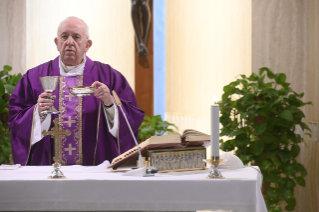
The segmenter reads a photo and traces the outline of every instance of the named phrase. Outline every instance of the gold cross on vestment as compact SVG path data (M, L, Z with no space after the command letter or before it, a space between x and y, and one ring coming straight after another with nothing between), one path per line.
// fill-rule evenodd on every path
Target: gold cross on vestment
M72 101L72 97L76 97L70 93L70 94L64 96L70 99L68 100L71 101Z
M59 152L60 148L60 136L64 135L68 136L72 135L71 134L70 130L62 131L64 130L59 130L59 123L58 118L57 118L53 120L54 126L50 131L47 131L45 130L42 132L43 136L51 135L52 138L54 138L55 148L55 155L54 160L55 162L59 162L60 160L59 156L60 156Z
M64 149L64 150L69 152L69 155L72 155L72 151L76 150L76 148L72 148L72 144L69 144L69 147Z
M69 116L68 119L68 121L64 121L63 123L67 123L69 128L70 126L71 128L72 123L76 123L76 121L71 119L71 116Z

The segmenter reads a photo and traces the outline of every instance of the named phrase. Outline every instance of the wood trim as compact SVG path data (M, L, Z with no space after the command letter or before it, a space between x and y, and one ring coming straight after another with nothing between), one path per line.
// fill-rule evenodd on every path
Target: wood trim
M150 29L146 45L149 53L144 56L138 56L137 48L135 44L135 93L137 101L138 107L144 111L145 111L145 114L151 117L154 115L154 82L153 77L154 73L153 44L153 0L150 0L149 3L151 11L151 18Z

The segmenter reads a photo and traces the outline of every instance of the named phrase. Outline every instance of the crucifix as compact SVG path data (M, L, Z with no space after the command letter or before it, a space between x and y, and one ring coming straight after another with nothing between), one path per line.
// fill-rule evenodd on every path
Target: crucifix
M59 123L58 118L57 118L53 120L54 126L50 131L48 131L44 130L42 133L44 136L51 135L52 138L54 138L54 142L55 154L54 158L53 158L55 162L53 165L54 166L54 170L49 178L65 178L62 172L59 170L61 166L60 161L60 136L64 135L68 136L72 135L71 134L70 130L64 130L66 131L60 130L59 129Z

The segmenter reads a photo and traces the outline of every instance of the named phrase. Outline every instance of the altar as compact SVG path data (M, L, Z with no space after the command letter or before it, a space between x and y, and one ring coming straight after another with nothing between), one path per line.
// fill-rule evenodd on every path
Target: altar
M67 178L65 179L49 179L47 178L52 170L52 166L27 166L14 170L0 170L0 211L177 211L222 210L236 212L266 212L267 210L261 192L262 177L259 171L251 167L247 167L236 170L221 170L225 179L208 179L204 178L208 175L208 170L202 170L181 172L159 173L154 176L148 177L144 177L122 176L122 172L113 172L101 166L94 167L74 166L63 166L61 169Z

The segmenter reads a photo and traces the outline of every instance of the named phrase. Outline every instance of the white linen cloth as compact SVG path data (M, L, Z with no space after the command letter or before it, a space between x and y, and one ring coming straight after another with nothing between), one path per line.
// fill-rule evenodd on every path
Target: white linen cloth
M102 172L83 172L90 167L76 166L62 166L62 170L67 179L59 179L53 180L47 178L53 168L49 166L26 166L16 170L0 170L0 211L174 211L223 210L237 212L267 212L264 200L261 193L261 186L262 182L260 173L254 169L248 167L235 170L225 170L222 173L226 179L205 179L209 171L205 170L183 172L165 173L159 173L152 177L136 177L124 176L119 172L112 172L104 168L98 170Z
M2 164L0 167L0 170L14 170L19 168L22 166L20 164L10 165L6 164Z
M51 123L51 114L48 114L45 119L41 122L38 109L38 107L36 104L33 121L33 126L34 126L32 138L32 145L39 141L44 137L42 133L44 129L48 131ZM104 114L108 127L109 132L116 138L117 137L118 125L119 119L118 110L115 104L112 107L108 108L103 107ZM83 73L85 66L86 58L84 55L84 59L83 61L80 65L72 67L70 66L66 66L64 65L59 56L59 63L60 75L63 76L74 76L83 75ZM65 69L69 69L66 73Z

